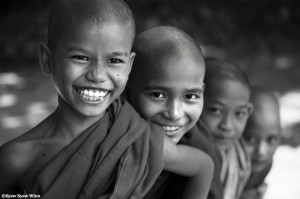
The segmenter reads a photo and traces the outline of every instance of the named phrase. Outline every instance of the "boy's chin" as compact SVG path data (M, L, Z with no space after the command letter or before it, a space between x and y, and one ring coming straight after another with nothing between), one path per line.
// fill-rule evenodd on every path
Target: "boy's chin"
M259 172L263 170L270 164L271 164L272 160L273 159L258 160L252 159L252 170L255 172Z
M217 141L216 144L219 150L221 151L225 151L229 149L233 146L233 142L229 141L225 142L221 141L223 142Z
M265 169L263 168L265 168L267 164L265 163L260 163L258 164L252 164L252 171L255 172L259 172L263 170Z

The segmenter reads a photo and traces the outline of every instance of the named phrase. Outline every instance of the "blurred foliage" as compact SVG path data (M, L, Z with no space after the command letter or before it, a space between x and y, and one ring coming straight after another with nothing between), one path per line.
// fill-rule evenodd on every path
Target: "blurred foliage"
M273 85L269 85L272 89L282 91L291 88L297 88L299 84L300 70L298 66L300 49L300 7L296 0L217 0L149 0L127 0L135 15L138 32L150 27L161 25L171 25L181 28L193 36L203 47L204 53L228 57L234 59L244 68L255 84L265 84L271 80ZM45 38L47 21L51 0L11 0L9 1L1 1L0 24L0 46L2 50L0 57L0 71L20 70L37 67L37 43Z

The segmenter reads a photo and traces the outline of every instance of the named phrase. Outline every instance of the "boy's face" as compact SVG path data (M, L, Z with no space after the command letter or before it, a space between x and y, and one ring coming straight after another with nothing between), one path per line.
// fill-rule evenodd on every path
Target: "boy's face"
M168 136L176 143L180 140L185 133L193 127L198 120L203 108L203 93L204 85L203 81L205 70L204 62L200 59L194 59L171 57L166 58L166 59L159 61L155 67L148 67L139 74L133 74L136 75L140 75L140 82L135 82L134 85L130 85L129 93L130 101L143 117L158 125L163 127L167 136Z
M251 104L249 102L249 92L248 88L239 82L227 79L219 79L215 78L207 83L206 95L205 96L205 105L203 111L202 117L204 122L206 123L209 130L212 134L215 139L217 147L221 150L225 150L232 146L235 141L240 138L244 130L248 117L251 112L252 108Z
M243 135L246 141L248 150L250 151L252 159L252 167L253 171L260 171L264 169L267 165L271 163L274 153L279 144L280 140L280 133L281 129L279 124L280 124L277 108L273 107L273 108L269 106L268 108L261 110L254 109L254 113L251 117Z
M134 57L134 53L131 53L132 41L132 32L127 26L116 23L96 23L89 20L73 25L69 25L63 28L62 32L56 42L54 49L50 50L49 66L43 66L44 70L51 74L56 88L61 98L75 110L85 116L101 116L107 108L122 92L126 84Z

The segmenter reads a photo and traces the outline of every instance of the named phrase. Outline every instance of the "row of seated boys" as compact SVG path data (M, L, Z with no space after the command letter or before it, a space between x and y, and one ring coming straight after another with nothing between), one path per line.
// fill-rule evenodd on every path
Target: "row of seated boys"
M253 165L267 160L255 149L277 144L277 136L271 138L258 134L262 139L254 137L256 120L249 124L250 130L246 130L245 137L249 144L246 151L246 146L240 138L253 108L250 102L250 89L245 77L234 64L218 60L205 60L198 45L188 34L176 28L168 27L156 27L139 34L135 40L135 27L132 13L129 7L121 0L68 1L64 0L54 3L49 22L47 42L39 45L40 63L44 73L51 76L58 95L58 107L56 111L31 130L3 145L0 150L0 165L0 193L32 193L39 194L44 198L208 198L239 198L247 181L249 189L243 193L244 197L254 192L252 188L259 181L253 171L249 181L251 163L248 155L253 154ZM275 98L261 94L257 101ZM207 66L205 76L205 61ZM206 86L204 95L204 81Z
M264 180L271 168L273 155L279 144L281 130L280 123L279 106L277 98L273 93L262 88L256 87L250 88L247 77L235 63L227 60L207 59L206 64L207 69L205 77L206 90L204 97L205 104L201 118L206 125L209 131L213 136L217 147L221 153L221 179L223 186L225 199L241 198L245 199L256 198L263 198L266 187Z

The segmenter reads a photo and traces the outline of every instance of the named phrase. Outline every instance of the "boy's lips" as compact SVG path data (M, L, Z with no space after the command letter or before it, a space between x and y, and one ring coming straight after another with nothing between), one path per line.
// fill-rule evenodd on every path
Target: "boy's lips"
M252 158L252 160L253 162L258 164L268 162L268 158L266 157L263 157L259 158Z
M83 101L88 102L98 103L102 102L107 94L111 92L108 90L97 89L93 88L94 89L86 88L81 88L77 87L75 89L80 96Z
M214 135L215 140L220 143L227 144L225 145L232 143L232 141L235 139L231 137L227 137L216 135Z
M178 129L179 129L183 126L163 126L164 130L166 134L166 135L171 136L175 135L177 133Z

